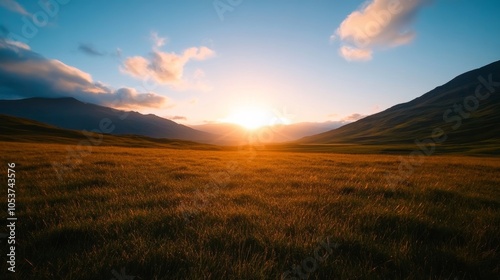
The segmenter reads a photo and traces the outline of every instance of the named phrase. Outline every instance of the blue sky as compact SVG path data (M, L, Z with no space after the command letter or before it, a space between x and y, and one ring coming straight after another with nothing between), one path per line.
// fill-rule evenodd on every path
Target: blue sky
M52 0L30 1L0 0L0 35L5 38L0 46L5 50L0 62L0 99L35 96L74 96L85 101L169 117L186 124L198 124L225 119L236 111L251 106L285 115L291 122L340 120L356 114L368 115L417 97L464 72L500 60L500 38L497 34L500 26L500 2L496 0L399 0L342 1L330 0L272 0L262 1L239 0L112 1ZM12 65L22 65L22 71Z

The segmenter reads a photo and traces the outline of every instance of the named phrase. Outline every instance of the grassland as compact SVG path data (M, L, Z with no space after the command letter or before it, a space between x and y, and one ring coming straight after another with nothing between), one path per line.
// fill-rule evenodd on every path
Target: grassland
M2 279L274 279L278 279L293 266L305 263L309 274L301 267L302 275L311 279L499 279L500 272L500 157L430 156L402 184L390 185L385 179L387 174L398 172L399 157L395 155L350 155L346 154L235 150L208 151L159 148L133 148L98 146L75 155L74 145L1 142L0 149L3 169L0 173L0 182L6 182L7 162L16 162L18 216L17 241L18 261L16 274L7 274L5 260L0 266ZM317 247L325 243L335 244L314 267L310 264ZM8 208L1 198L1 209ZM2 196L6 198L6 190L2 187Z

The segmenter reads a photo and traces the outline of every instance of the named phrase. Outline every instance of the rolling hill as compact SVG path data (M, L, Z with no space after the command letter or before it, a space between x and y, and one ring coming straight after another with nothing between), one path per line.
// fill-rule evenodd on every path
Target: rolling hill
M34 120L61 128L76 130L85 130L90 131L104 128L106 133L117 135L140 135L149 137L160 138L178 139L192 141L207 143L211 142L215 136L209 133L203 132L151 114L145 115L132 111L128 112L82 102L72 98L30 98L19 100L0 100L0 114L2 114Z
M60 128L32 120L0 114L0 141L8 142L27 143L67 144L74 145L110 146L127 147L146 147L184 149L207 150L219 150L220 148L216 146L188 141L168 139L160 139L142 136L132 135L119 135L103 134L97 135L96 133L90 134L85 134L81 131L65 129Z
M500 60L478 69L463 74L419 97L409 102L394 106L386 110L333 130L300 139L297 143L306 144L361 144L380 145L411 144L424 139L430 140L434 134L437 143L447 146L463 146L480 145L500 147Z

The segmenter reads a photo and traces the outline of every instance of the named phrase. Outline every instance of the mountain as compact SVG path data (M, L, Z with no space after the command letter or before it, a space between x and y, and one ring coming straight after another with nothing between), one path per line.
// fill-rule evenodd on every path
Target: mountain
M128 112L82 102L72 98L30 98L19 100L0 100L0 114L13 116L30 119L55 126L61 128L75 130L84 130L91 131L95 130L109 134L122 135L139 135L157 138L163 138L187 140L207 143L212 141L215 136L211 134L197 130L151 114L145 115L132 111Z
M90 144L94 146L111 146L134 147L164 147L176 149L213 150L220 150L221 148L216 146L180 140L162 139L133 135L117 135L103 134L100 136L95 134L87 135L80 131L64 129L28 119L4 115L0 115L0 141L11 142L62 144L68 144L77 146L81 143Z
M256 137L261 136L260 142L284 142L293 141L309 135L312 135L327 131L341 126L346 123L342 121L337 121L333 122L321 122L323 123L307 122L297 123L286 125L271 127L266 127L250 132L238 125L229 123L213 123L191 126L194 129L206 132L220 136L216 138L216 143L225 144L236 144L244 142L248 137L252 137L252 133Z
M419 97L409 102L397 105L379 113L367 117L334 130L303 138L297 141L302 144L367 144L378 145L414 143L423 139L431 140L433 133L435 137L432 141L446 146L475 145L500 145L500 60L478 69L465 73Z

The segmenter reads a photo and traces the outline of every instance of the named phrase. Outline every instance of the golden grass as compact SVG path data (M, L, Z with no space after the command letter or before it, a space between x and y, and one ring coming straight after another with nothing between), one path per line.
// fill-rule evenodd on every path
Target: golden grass
M60 178L51 163L67 163L68 145L22 144L2 142L0 152L5 171L0 172L0 181L6 182L6 162L16 162L18 211L18 273L8 276L14 279L112 279L122 268L136 279L280 279L281 275L314 254L315 249L322 241L329 240L339 245L307 275L311 279L457 279L494 279L500 276L500 159L484 157L440 156L430 157L404 182L396 186L388 185L385 176L398 171L399 160L397 156L383 155L354 155L257 151L200 151L145 148L93 147L91 152L76 158ZM3 273L7 269L4 262L0 267Z

